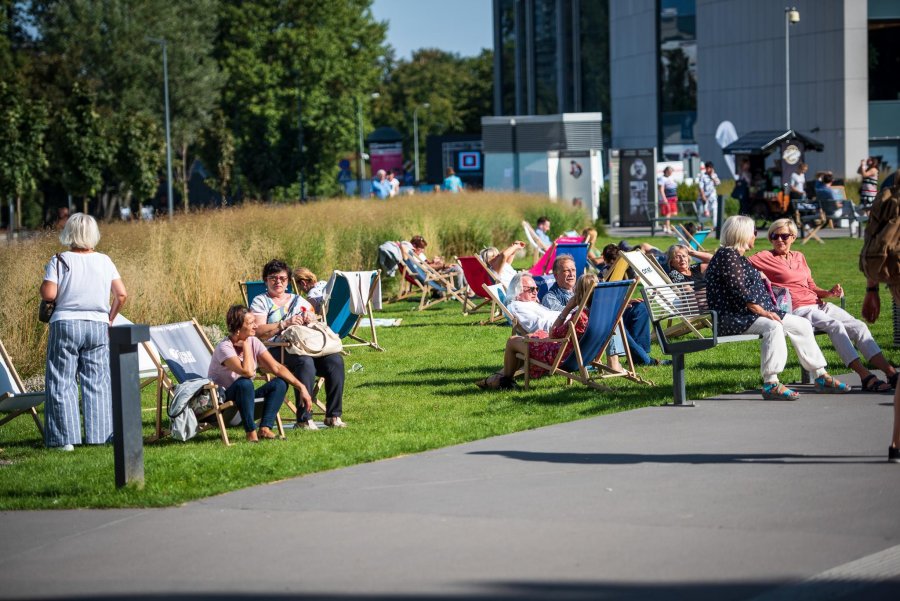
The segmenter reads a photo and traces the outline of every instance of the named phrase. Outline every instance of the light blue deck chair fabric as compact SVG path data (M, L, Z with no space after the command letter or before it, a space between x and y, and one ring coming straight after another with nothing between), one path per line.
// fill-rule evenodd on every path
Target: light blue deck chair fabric
M23 384L17 373L7 352L0 340L0 414L4 414L0 421L0 425L7 423L21 415L30 414L43 439L43 429L36 408L44 402L46 395L42 392L26 392Z
M589 244L585 243L559 243L557 246L556 256L567 254L572 256L574 260L577 272L576 277L580 277L584 272L588 262L587 255L588 257Z
M369 346L377 350L385 350L378 345L372 310L372 302L374 294L380 296L380 271L360 272L347 272L335 271L326 289L326 297L324 310L326 323L342 340L348 337L358 341L357 343L344 344L345 347L360 346ZM355 273L364 278L368 274L370 283L367 298L361 300L365 303L365 310L360 313L354 313L349 277L353 277ZM362 315L369 317L371 340L366 340L356 335Z
M254 299L261 294L265 294L266 291L265 282L261 280L250 280L239 282L239 284L244 301L247 307L251 305ZM286 292L293 293L292 281L289 280Z

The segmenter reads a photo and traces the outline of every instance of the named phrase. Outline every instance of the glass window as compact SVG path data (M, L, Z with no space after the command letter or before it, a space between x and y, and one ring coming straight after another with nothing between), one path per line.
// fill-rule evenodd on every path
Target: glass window
M557 31L556 4L555 0L535 0L534 5L533 27L534 37L535 95L535 114L558 114L557 75Z
M900 20L874 20L869 22L868 32L869 50L869 101L888 100L900 100L900 51Z

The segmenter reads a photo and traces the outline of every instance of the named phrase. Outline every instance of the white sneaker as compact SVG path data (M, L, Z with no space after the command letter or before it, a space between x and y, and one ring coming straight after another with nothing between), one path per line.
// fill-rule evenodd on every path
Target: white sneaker
M302 421L298 421L295 427L296 429L317 430L319 429L313 419L308 419L310 420L304 422Z
M74 450L74 445L70 444L65 444L65 445L54 447L55 450L65 452L73 452Z
M336 428L342 428L346 427L346 423L342 421L341 417L334 417L330 418L326 418L324 422L326 426Z

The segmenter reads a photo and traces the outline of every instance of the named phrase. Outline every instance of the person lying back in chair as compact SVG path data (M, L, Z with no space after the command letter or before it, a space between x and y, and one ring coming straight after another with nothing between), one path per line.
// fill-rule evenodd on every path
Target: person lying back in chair
M501 252L495 247L489 247L482 250L479 254L484 263L494 271L498 275L499 279L505 290L509 288L510 283L516 274L516 272L512 265L516 255L519 251L525 248L525 242L521 241L516 241Z
M512 336L506 342L503 370L475 383L482 389L515 389L514 374L523 365L517 356L528 352L535 360L550 364L558 353L562 343L549 341L534 343L527 349L528 343L523 336ZM594 289L597 285L598 279L595 274L586 273L576 281L574 293L567 303L550 324L548 330L537 330L529 339L549 337L560 338L567 334L569 319L574 317L573 312ZM588 324L590 304L587 304L575 323L575 332L579 337L583 334ZM540 378L548 373L547 369L534 365L530 369L530 378ZM526 281L534 282L529 274L522 275L523 289L531 287ZM567 356L572 351L571 344L564 352Z
M524 331L531 333L541 330L545 332L549 331L561 312L549 309L538 302L538 288L531 274L527 272L523 272L516 275L512 280L507 291L507 307L516 318L519 325Z

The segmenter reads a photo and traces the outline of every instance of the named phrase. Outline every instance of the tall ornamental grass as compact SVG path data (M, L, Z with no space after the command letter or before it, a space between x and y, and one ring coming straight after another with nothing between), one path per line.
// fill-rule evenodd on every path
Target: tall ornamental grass
M356 270L376 268L378 246L386 241L405 239L420 233L429 242L428 253L449 257L476 252L487 245L502 246L522 237L521 220L549 216L554 234L590 224L585 213L547 202L546 197L485 192L479 193L419 195L395 198L388 201L349 199L330 200L301 205L248 204L234 208L179 215L173 221L163 218L147 223L101 223L101 241L97 250L110 256L119 270L130 296L123 313L136 323L161 324L195 317L202 323L221 323L229 305L242 301L237 283L241 279L259 279L262 265L272 258L282 258L292 266L304 265L326 279L333 269ZM47 327L37 320L38 292L47 260L62 249L55 232L0 249L0 336L24 376L43 371Z

